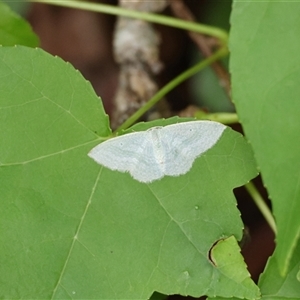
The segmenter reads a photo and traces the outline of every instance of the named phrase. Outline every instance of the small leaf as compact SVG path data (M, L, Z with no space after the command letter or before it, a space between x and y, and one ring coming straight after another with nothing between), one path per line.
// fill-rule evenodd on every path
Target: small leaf
M216 288L215 294L218 295L222 294L222 296L230 298L234 296L238 298L256 299L260 299L260 292L258 288L251 279L242 255L240 253L240 249L236 240L234 237L229 237L229 238L220 240L212 247L210 255L212 260L218 272L216 272L214 278L219 281L218 285ZM220 274L223 274L222 278L220 278Z
M7 46L22 45L26 46L35 47L39 45L39 40L35 33L32 30L29 24L23 19L18 15L11 10L6 4L0 2L0 45Z
M264 272L261 276L259 282L259 286L264 297L263 299L294 299L292 300L300 299L300 283L298 277L300 265L300 242L296 248L293 256L289 265L286 276L281 276L280 267L278 262L277 249L274 253L268 262L266 268Z

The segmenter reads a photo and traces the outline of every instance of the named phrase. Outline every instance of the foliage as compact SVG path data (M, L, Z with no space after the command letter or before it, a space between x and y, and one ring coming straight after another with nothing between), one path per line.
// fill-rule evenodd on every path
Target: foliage
M12 41L0 34L0 41L4 46L0 48L0 125L0 176L1 212L0 231L1 299L148 299L153 292L196 296L206 295L211 299L300 299L299 266L299 187L299 147L297 130L300 126L297 77L299 60L297 54L298 7L295 3L249 2L236 1L232 11L230 43L233 96L239 117L251 146L240 134L228 128L215 146L197 159L189 173L179 177L166 177L150 184L139 183L126 174L112 171L95 164L87 155L90 149L111 135L108 118L99 99L88 82L69 64L40 50L22 46L10 47ZM232 191L235 187L243 185L257 175L256 161L271 197L277 228L277 247L257 285L252 281L241 256L237 242L241 239L243 226ZM23 24L24 33L15 37L16 43L31 46L38 41L28 26ZM122 133L178 122L179 118L136 124ZM279 23L278 14L285 21Z
M5 4L0 1L0 45L11 46L18 44L25 45L25 46L34 47L38 45L38 38L32 31L29 24L19 16L15 13Z

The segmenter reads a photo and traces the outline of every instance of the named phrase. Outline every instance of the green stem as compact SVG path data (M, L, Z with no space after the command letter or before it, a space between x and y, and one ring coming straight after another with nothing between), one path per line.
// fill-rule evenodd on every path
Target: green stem
M252 182L249 182L249 183L245 185L245 187L248 192L251 196L262 214L265 218L271 228L276 235L277 231L277 230L275 221L271 212L269 208L266 204L264 200Z
M209 120L219 122L225 124L232 124L239 123L239 121L238 117L236 113L222 113L224 112L218 113L207 113L200 110L195 113L195 117L200 120Z
M61 1L53 0L26 0L30 2L35 2L49 4L66 7L104 13L113 15L133 18L164 25L186 30L200 33L215 37L222 41L223 45L227 45L228 36L227 32L219 28L211 26L201 24L193 22L186 21L166 16L132 10L130 10L115 6L97 3L69 0L59 0Z
M221 48L208 58L200 62L179 75L167 84L161 89L142 107L127 119L116 131L117 132L125 129L129 127L133 124L145 113L151 108L163 97L170 91L187 79L217 60L224 56L226 56L228 52L227 48Z

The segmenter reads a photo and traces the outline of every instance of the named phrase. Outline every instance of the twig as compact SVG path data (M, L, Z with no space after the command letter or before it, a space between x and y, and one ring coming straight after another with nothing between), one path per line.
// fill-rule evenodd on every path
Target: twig
M227 32L219 28L207 25L191 22L184 21L179 19L165 16L137 11L124 9L116 6L104 4L73 0L59 0L61 1L53 0L26 0L32 2L48 4L85 10L110 14L118 16L123 16L147 21L155 23L169 26L181 29L193 31L202 33L218 38L221 42L223 46L227 45L228 40L228 36Z
M275 234L277 233L277 230L275 221L271 212L269 208L266 204L264 200L252 182L249 182L249 183L245 185L245 187L248 192L251 196L257 206L262 214L265 218L267 222Z

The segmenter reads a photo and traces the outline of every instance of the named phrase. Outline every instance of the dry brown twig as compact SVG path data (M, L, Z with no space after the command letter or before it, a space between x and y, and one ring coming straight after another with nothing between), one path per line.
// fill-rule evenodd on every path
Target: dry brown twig
M159 59L159 50L160 38L149 23L141 20L119 17L115 31L114 48L115 59L120 64L119 84L114 103L114 112L112 116L112 128L116 128L126 120L131 115L147 102L157 91L158 87L154 77L160 72L162 65ZM195 18L188 8L182 0L165 0L149 1L139 0L133 1L119 0L120 6L129 9L150 12L158 12L162 10L169 4L175 16L184 20L195 22ZM198 47L200 51L205 58L211 56L216 48L220 46L217 39L193 32L189 32L189 35ZM219 79L220 84L225 90L230 97L230 79L228 73L220 62L214 62L212 67Z

